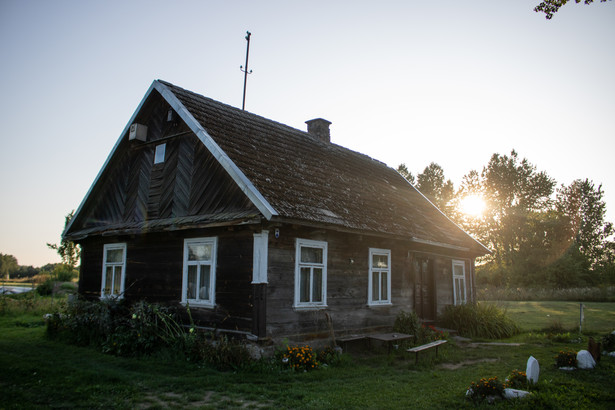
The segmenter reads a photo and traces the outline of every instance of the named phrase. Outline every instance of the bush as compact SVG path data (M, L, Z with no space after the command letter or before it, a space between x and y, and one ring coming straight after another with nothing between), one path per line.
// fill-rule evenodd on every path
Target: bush
M476 303L478 304L468 304L453 306L447 306L439 320L442 326L449 328L456 329L460 335L468 337L479 337L493 339L507 338L519 333L519 327L500 309L496 305Z
M487 398L493 396L503 398L503 394L506 387L505 383L499 380L497 376L490 378L482 378L476 382L472 382L470 386L468 387L466 395L469 399L476 401L482 401Z
M55 281L51 278L47 278L46 280L39 284L36 288L36 292L41 296L47 296L52 294L54 289L55 283Z
M611 333L607 335L605 335L602 339L601 343L603 349L609 352L614 351L615 351L615 334Z
M173 310L169 308L142 302L129 306L124 302L113 299L108 299L99 302L77 301L70 304L64 312L52 315L48 320L47 333L49 337L62 339L70 343L83 346L91 345L106 353L124 356L136 356L150 354L164 347L169 347L184 344L186 335Z
M289 368L292 370L305 371L317 369L319 365L316 359L316 356L311 347L306 345L307 346L287 346L286 349L282 351L281 357L281 361L285 367Z
M329 346L319 351L318 352L316 358L317 362L322 365L335 365L341 362L341 356L340 351L333 348Z
M420 321L417 314L413 312L408 313L404 311L400 311L395 320L393 328L394 332L409 334L413 335L417 335L421 327L420 325Z
M72 302L63 312L52 314L47 320L47 336L81 346L92 346L105 353L121 356L144 356L163 351L171 351L190 360L208 364L220 370L236 369L251 361L250 356L245 346L224 336L218 338L197 332L191 322L188 332L180 320L176 309L140 301L130 306L123 300L107 299L99 302L79 301ZM192 320L188 309L188 317Z
M76 276L76 272L69 266L62 264L58 264L54 269L52 275L56 281L61 282L70 282Z
M521 389L526 390L529 386L527 378L526 372L515 369L511 373L508 377L506 381L506 387L517 389Z
M577 367L577 353L573 351L569 350L561 351L555 356L556 363L556 367L560 368L563 367Z

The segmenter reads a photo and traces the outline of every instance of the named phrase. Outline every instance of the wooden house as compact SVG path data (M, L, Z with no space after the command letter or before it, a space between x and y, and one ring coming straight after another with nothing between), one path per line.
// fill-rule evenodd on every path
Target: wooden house
M156 79L133 114L63 236L82 245L79 295L88 298L118 297L190 306L193 317L203 326L237 332L258 339L284 337L304 339L326 335L333 329L336 335L390 329L399 311L414 311L425 320L434 320L445 305L464 303L474 298L474 259L490 251L454 224L395 170L378 161L330 142L329 122L322 119L307 120L307 133L213 100Z

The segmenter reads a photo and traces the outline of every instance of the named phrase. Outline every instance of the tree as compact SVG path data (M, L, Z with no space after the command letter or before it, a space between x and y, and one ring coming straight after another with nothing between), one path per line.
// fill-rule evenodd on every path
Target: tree
M448 214L450 201L453 197L454 191L454 187L451 179L445 180L444 172L441 166L433 162L431 162L422 172L417 175L417 189L441 210Z
M514 150L508 155L493 154L488 164L484 167L480 176L476 171L472 171L465 177L453 203L458 203L463 194L480 194L487 204L484 214L476 218L460 217L460 211L453 212L453 216L460 225L494 252L485 259L493 265L490 270L504 276L501 280L506 283L521 282L527 274L546 259L545 253L538 255L535 249L542 249L546 246L553 246L547 242L554 236L548 233L558 228L553 216L547 214L550 208L550 198L556 182L544 172L540 172L526 159L520 159Z
M570 0L544 0L537 6L534 9L535 12L541 12L545 13L546 19L550 20L556 12L558 12L560 8L566 4ZM594 2L594 0L584 0L584 4L588 5ZM576 3L580 3L582 0L575 0ZM605 2L608 0L600 0L600 2Z
M0 253L0 277L4 277L8 280L13 272L17 271L19 267L17 259L13 255L5 254L4 255Z
M79 263L81 251L78 245L71 241L63 238L60 245L47 243L47 246L51 249L56 250L62 259L62 263L69 267L73 271ZM74 215L74 209L65 218L65 228L67 227Z
M396 170L400 174L409 182L413 185L415 184L415 178L412 173L408 170L407 166L403 163L398 166Z
M613 263L614 256L612 251L613 247L608 238L615 233L613 224L605 221L606 205L602 199L604 195L601 184L596 188L593 182L587 179L583 180L574 180L568 187L562 185L557 192L556 208L566 219L568 223L568 239L587 260L592 269L608 264Z

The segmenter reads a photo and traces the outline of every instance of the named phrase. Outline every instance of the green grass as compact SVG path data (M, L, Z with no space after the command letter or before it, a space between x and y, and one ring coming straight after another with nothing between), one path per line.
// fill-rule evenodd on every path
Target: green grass
M542 302L532 301L505 301L503 302L481 302L495 304L505 310L509 317L515 321L524 332L544 330L549 328L558 323L568 331L579 331L579 302L560 302L546 301ZM584 303L584 312L583 333L589 334L602 333L609 333L615 329L615 303L597 302Z
M527 358L532 355L540 361L541 379L531 399L516 403L481 404L478 408L612 408L615 398L612 388L615 371L615 358L605 357L596 370L567 373L557 370L554 365L554 356L560 349L569 348L577 350L586 347L587 339L574 343L537 340L517 347L483 345L476 347L461 347L449 342L441 348L437 360L432 351L424 352L415 366L413 357L398 351L390 356L381 351L345 355L341 365L306 373L288 372L266 364L235 372L221 372L189 362L170 353L140 359L116 357L46 339L39 303L46 304L49 298L39 298L34 306L20 313L0 314L0 390L2 394L1 408L41 408L56 407L103 408L325 408L475 408L474 404L464 398L465 390L471 382L483 377L497 376L503 380L513 369L525 370Z

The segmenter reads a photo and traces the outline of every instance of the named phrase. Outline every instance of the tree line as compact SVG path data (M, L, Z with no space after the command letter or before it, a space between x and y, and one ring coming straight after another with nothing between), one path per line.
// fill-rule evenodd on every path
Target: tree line
M73 242L63 238L59 245L47 243L47 247L56 251L61 258L62 262L54 264L47 264L41 267L36 268L32 266L20 266L16 258L12 255L0 253L0 278L10 279L11 278L30 278L38 275L45 274L61 278L69 278L78 274L77 267L79 264L81 251L79 246ZM65 216L65 228L67 227L74 215L74 210Z
M536 167L513 150L509 155L493 154L480 173L473 169L463 177L460 185L456 190L450 179L446 179L442 167L435 163L431 163L415 177L403 163L396 170L401 174L451 219L493 252L481 258L477 261L477 283L513 287L556 287L561 288L615 284L615 243L612 238L615 231L612 223L605 220L606 205L603 199L604 193L601 186L588 179L578 179L567 185L559 184L544 171L538 171ZM473 215L465 212L462 207L465 199L480 197L486 206L480 214Z

